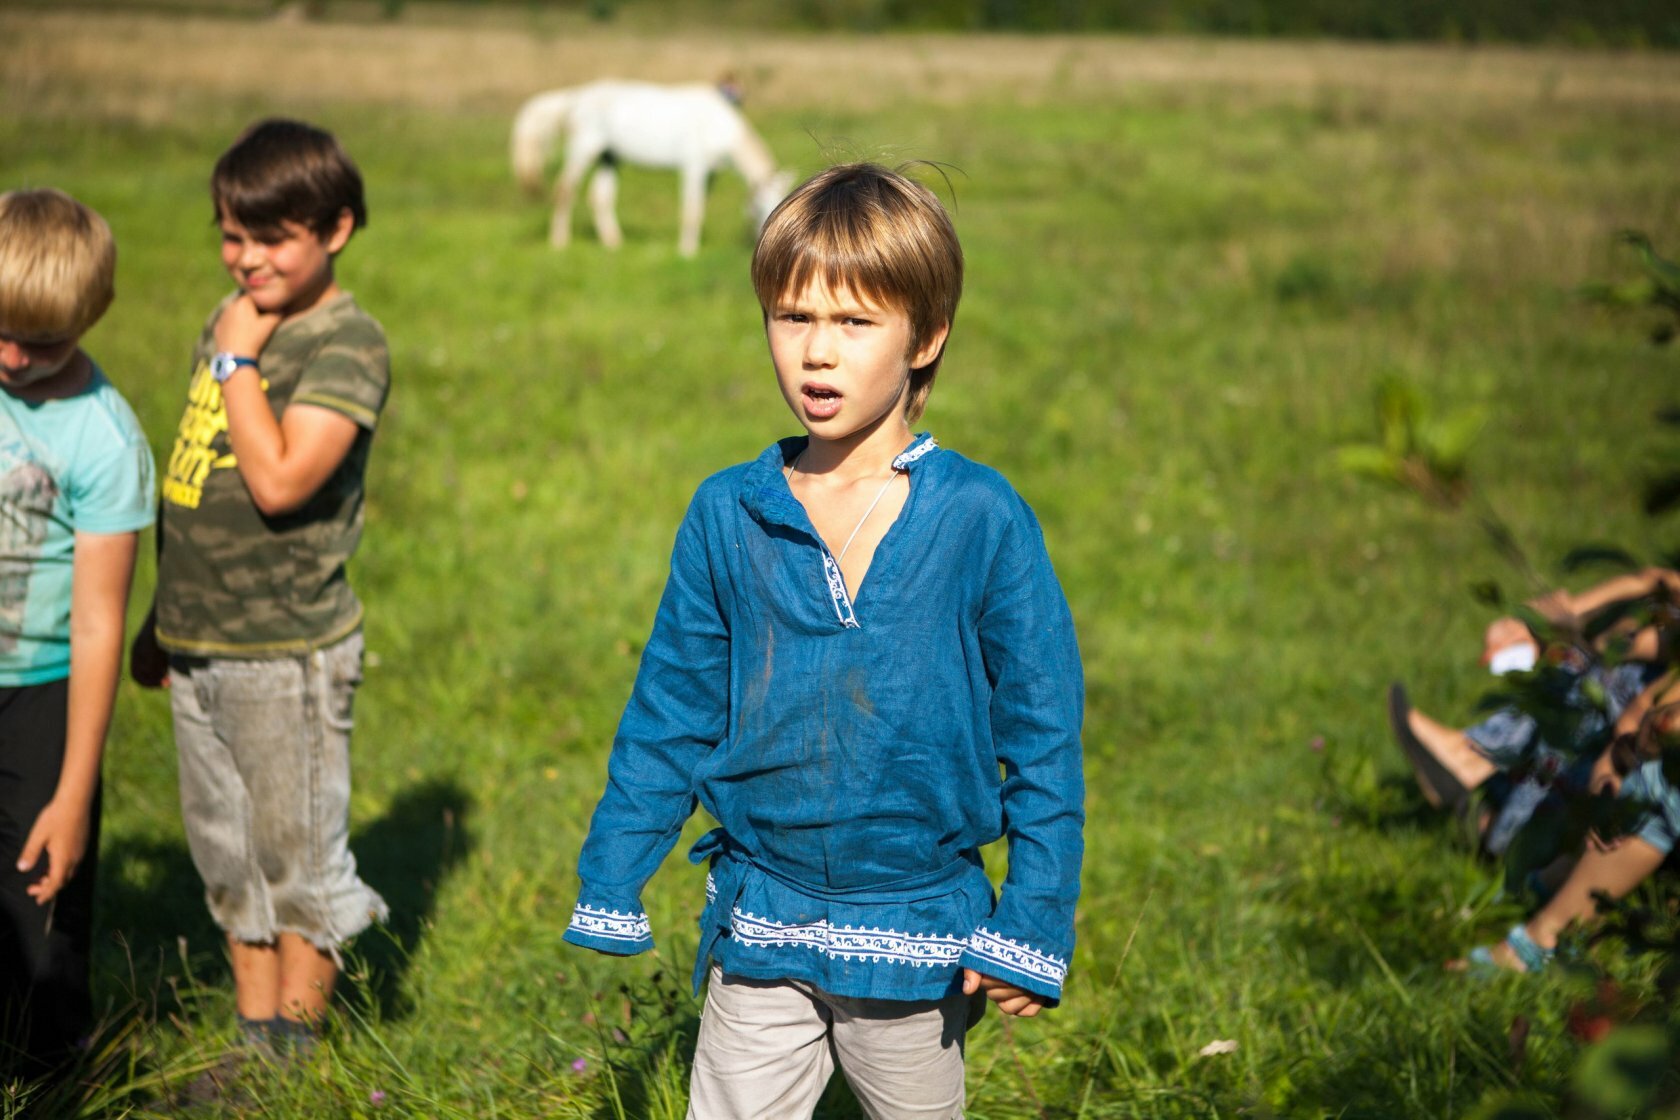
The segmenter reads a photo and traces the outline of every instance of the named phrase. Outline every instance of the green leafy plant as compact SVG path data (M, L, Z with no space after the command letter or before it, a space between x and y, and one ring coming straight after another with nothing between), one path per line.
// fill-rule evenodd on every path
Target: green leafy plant
M1666 318L1651 328L1651 342L1661 345L1671 342L1680 331L1680 265L1659 255L1648 235L1637 230L1624 230L1617 235L1617 241L1632 248L1642 269L1642 275L1620 282L1594 281L1581 286L1580 293L1588 300L1607 307L1628 308L1656 307L1666 313Z

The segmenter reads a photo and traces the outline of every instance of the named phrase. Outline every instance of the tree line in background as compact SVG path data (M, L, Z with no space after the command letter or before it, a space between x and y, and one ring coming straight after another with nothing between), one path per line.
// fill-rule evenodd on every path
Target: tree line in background
M787 22L814 29L1081 32L1203 33L1244 36L1319 37L1383 40L1548 42L1615 47L1680 47L1680 5L1670 0L1373 0L792 0L776 7ZM584 9L598 18L611 18L622 0L525 0L529 3Z

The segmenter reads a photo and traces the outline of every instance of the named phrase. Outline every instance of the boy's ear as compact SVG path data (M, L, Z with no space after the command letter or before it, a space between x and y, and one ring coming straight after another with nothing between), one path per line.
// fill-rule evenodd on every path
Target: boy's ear
M951 324L947 322L932 331L911 356L909 364L911 369L919 369L925 367L937 358L949 334Z
M335 255L346 246L355 228L355 220L352 211L347 207L341 209L335 224L323 239L325 248L330 255Z

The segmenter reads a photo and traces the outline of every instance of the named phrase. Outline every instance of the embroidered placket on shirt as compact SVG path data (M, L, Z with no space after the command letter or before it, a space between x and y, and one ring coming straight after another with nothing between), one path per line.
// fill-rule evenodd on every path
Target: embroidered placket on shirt
M838 563L825 543L818 536L817 541L822 556L825 580L838 620L845 629L856 629L860 627ZM893 459L891 466L894 471L903 470L939 446L937 440L930 435Z

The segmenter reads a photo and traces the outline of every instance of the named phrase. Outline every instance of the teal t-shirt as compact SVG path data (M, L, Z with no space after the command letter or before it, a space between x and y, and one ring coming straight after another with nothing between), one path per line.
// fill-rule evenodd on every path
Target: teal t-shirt
M95 364L88 387L71 398L26 402L0 389L0 688L60 680L70 674L70 617L74 543L77 532L104 534L137 531L152 523L155 510L155 474L150 449L130 407Z

